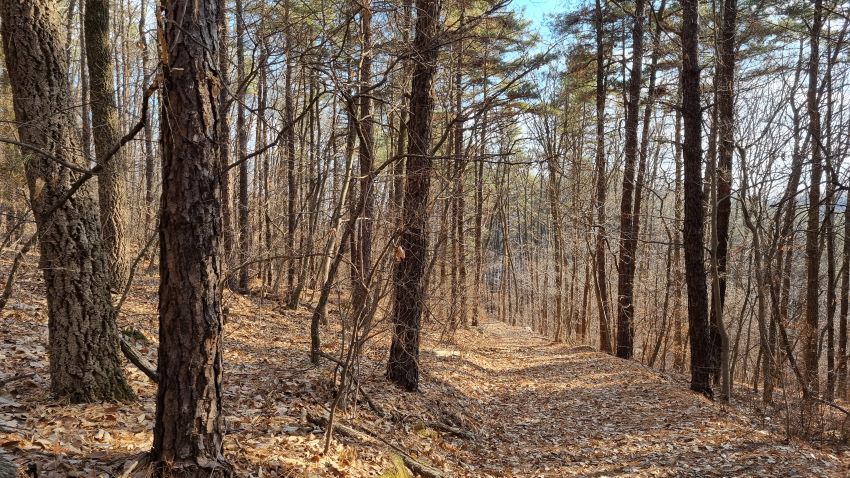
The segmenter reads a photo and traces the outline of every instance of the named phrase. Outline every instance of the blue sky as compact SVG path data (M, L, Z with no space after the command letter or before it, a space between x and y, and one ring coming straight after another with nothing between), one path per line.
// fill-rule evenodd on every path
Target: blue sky
M547 32L544 24L546 16L550 16L554 13L565 11L567 5L577 3L577 0L513 0L508 8L514 11L523 11L525 17L533 22L533 29L538 31L545 37Z

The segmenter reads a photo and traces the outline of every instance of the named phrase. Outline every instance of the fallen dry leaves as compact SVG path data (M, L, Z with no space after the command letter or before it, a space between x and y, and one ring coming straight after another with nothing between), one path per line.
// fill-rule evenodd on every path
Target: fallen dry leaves
M363 387L388 413L387 419L376 416L363 401L338 419L378 435L450 477L507 476L644 476L648 477L715 476L848 476L848 457L786 440L774 431L761 429L740 409L721 407L687 391L683 378L668 377L634 362L620 360L582 348L551 344L525 330L494 322L459 334L456 345L441 344L428 334L422 348L422 391L410 394L398 391L382 379L387 342L386 324L379 322L380 333L367 348L360 372ZM306 421L307 413L319 412L332 401L332 367L328 361L315 368L308 361L309 311L284 311L273 301L228 295L225 361L226 452L241 477L398 476L399 461L387 447L338 436L328 454L323 454L323 431ZM71 405L50 396L46 349L46 315L37 272L29 265L0 321L0 382L18 374L34 374L0 387L0 453L21 465L35 464L43 477L88 476L120 476L151 447L155 386L128 364L127 374L140 399L134 403ZM120 325L143 333L131 342L153 361L156 351L156 279L147 275L138 280L120 318ZM339 328L332 323L325 331L325 343L339 342ZM440 425L474 434L472 439L440 430ZM325 351L335 353L333 344Z

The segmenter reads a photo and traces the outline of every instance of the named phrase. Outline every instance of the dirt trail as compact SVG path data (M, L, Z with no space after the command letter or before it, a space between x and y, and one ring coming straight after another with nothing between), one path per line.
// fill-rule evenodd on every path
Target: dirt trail
M387 413L380 419L362 401L352 413L339 413L339 421L376 434L443 471L445 478L465 477L660 476L675 477L734 476L850 476L848 456L837 457L796 442L784 443L781 434L761 430L734 407L726 410L688 391L684 377L667 377L640 365L577 347L555 345L525 329L494 323L458 332L455 347L439 343L434 323L426 323L421 356L421 391L407 394L387 384L384 374L389 337L386 319L377 322L380 329L367 348L360 370L363 387ZM323 454L323 431L306 420L307 413L319 413L333 401L333 364L324 361L318 368L309 363L309 310L285 311L272 301L228 295L230 314L225 329L225 410L228 428L224 449L240 477L345 477L400 476L387 446L337 436L329 454ZM37 466L41 476L120 476L151 447L156 386L131 365L125 370L140 399L133 403L73 405L49 395L46 309L33 266L22 278L22 284L0 319L0 381L26 372L27 376L0 388L0 454L22 467ZM141 352L155 362L157 329L155 277L143 277L136 284L119 320L122 328L132 328L145 339L132 339ZM341 338L337 316L324 331L325 351L334 355ZM435 430L435 421L473 432L473 439Z
M784 443L783 437L757 428L744 417L687 391L687 384L672 379L632 361L625 361L581 347L555 346L523 329L497 324L486 324L478 340L452 361L454 370L445 380L467 390L478 406L477 442L458 456L472 475L513 476L797 476L850 476L847 464L837 457L799 444Z

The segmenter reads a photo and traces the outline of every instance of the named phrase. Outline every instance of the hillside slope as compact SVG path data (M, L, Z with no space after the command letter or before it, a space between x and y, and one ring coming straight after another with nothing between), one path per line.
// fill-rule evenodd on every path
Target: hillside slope
M784 439L774 432L759 429L746 415L688 392L684 377L669 377L631 361L624 361L580 347L552 344L524 329L493 323L459 333L455 345L440 344L435 337L426 337L422 354L423 385L420 393L406 394L388 385L382 378L387 341L386 324L382 321L360 367L363 388L384 413L382 419L362 400L350 413L338 414L339 422L389 442L449 477L517 476L848 476L848 459ZM322 430L307 419L321 414L332 398L333 364L329 360L314 368L307 359L309 311L284 311L274 302L228 295L229 316L226 326L225 400L228 428L226 450L240 476L405 476L389 446L379 440L360 440L337 434L328 454L323 454ZM36 465L44 476L123 476L150 446L156 387L128 364L126 368L140 400L129 404L70 405L50 397L45 346L47 338L45 306L38 293L38 276L30 271L23 277L0 322L0 434L0 452L22 467ZM120 319L122 327L136 329L134 344L153 360L156 346L156 279L144 276L135 287ZM340 340L333 316L324 338L328 344Z

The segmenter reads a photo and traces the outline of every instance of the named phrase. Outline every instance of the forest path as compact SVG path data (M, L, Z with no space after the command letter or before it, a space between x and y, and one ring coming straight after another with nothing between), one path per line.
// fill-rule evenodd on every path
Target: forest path
M492 322L483 326L476 343L463 345L464 352L452 363L454 370L446 380L465 390L477 407L476 441L459 456L464 463L476 463L470 473L497 476L788 476L849 476L850 472L839 458L798 443L787 443L780 435L761 429L733 408L721 406L688 391L683 376L676 380L632 361L625 361L581 347L556 345L523 329Z

